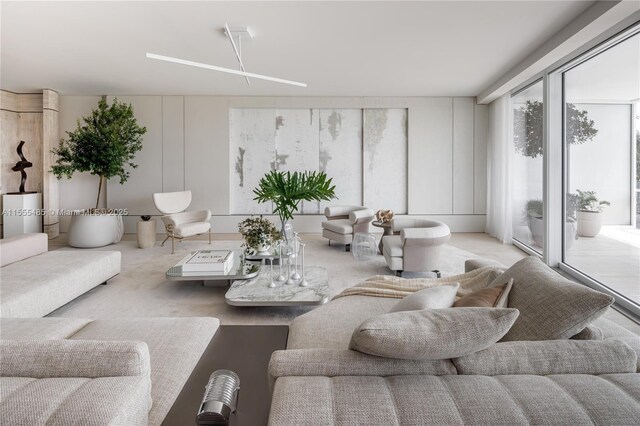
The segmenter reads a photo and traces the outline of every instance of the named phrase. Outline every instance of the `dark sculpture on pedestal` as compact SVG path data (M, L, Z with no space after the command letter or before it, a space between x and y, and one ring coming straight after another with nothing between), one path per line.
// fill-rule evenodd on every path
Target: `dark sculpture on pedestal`
M26 159L22 151L25 141L21 141L17 148L17 152L21 160L11 169L14 171L19 171L21 174L21 181L20 188L18 193L11 193L13 194L17 194L34 193L32 192L25 192L25 186L27 175L25 169L29 168L34 165Z

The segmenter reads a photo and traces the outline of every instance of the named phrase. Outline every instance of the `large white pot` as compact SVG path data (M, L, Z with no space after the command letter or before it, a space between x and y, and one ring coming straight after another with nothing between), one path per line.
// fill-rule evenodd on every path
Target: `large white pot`
M531 232L533 242L540 247L544 247L544 226L542 218L529 217L528 222L529 228ZM572 246L575 239L577 231L575 222L567 221L565 224L565 243L567 251Z
M123 235L124 231L122 216L117 214L90 214L79 211L73 213L71 219L67 235L68 243L70 246L78 248L91 248L100 247L116 243L120 241Z
M580 236L589 237L594 237L599 234L602 226L602 212L596 212L578 211L578 231Z

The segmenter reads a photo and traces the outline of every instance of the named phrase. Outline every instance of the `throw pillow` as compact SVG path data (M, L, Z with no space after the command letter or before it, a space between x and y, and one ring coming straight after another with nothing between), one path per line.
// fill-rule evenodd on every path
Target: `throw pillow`
M567 339L579 333L592 322L603 314L614 301L613 297L568 280L543 263L539 258L531 256L516 263L490 284L489 287L503 284L506 280L513 279L513 285L509 295L508 306L520 310L520 316L501 341L546 340Z
M443 285L424 289L411 294L403 298L390 309L389 313L404 311L410 311L426 309L436 309L451 308L454 303L457 291L460 285L457 282L451 285Z
M489 347L505 335L518 316L517 309L493 308L448 308L444 309L427 309L415 311L389 313L368 319L355 329L350 342L350 349L381 357L418 360L423 359L447 359L467 355Z
M454 303L453 307L494 307L507 308L508 296L513 284L513 279L510 279L506 284L494 287L482 289L459 299Z

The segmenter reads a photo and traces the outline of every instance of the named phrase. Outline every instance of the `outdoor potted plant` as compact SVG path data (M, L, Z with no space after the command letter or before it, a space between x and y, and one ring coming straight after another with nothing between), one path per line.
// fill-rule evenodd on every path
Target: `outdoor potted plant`
M543 201L538 199L534 199L527 201L524 214L528 226L531 233L533 242L540 247L544 247L544 233L543 210ZM570 248L577 237L576 215L577 205L577 196L573 194L567 194L565 224L565 243L566 249Z
M101 208L101 193L107 180L118 176L121 185L126 182L130 174L126 167L137 168L133 161L136 153L142 149L142 137L147 129L138 125L131 105L118 102L116 98L109 106L104 95L98 103L98 108L93 110L91 115L78 120L76 130L67 133L68 140L61 140L58 147L51 151L58 157L51 171L59 180L63 177L71 178L75 172L87 172L98 177L98 187L95 208L75 211L71 218L68 234L68 242L71 246L83 248L99 247L118 242L123 235L122 212Z
M580 236L589 237L594 237L598 235L602 226L602 213L605 207L610 205L609 201L599 200L595 191L588 191L576 190L579 201L578 220L578 231Z
M279 216L281 223L281 234L287 243L292 236L292 228L288 221L293 219L293 213L297 211L300 201L328 201L335 198L335 185L332 185L332 179L327 177L325 172L306 171L302 172L285 172L274 170L265 175L254 190L255 200L261 203L266 202L273 202L273 213Z
M259 217L251 217L246 219L239 223L238 230L244 240L243 246L246 253L251 254L265 255L269 254L269 250L273 244L282 238L278 230L271 221L261 216Z

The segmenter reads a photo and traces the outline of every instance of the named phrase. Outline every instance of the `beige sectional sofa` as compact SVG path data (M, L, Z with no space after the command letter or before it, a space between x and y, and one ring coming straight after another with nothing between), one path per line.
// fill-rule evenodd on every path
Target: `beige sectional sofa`
M559 425L591 424L640 425L640 337L605 319L599 318L571 339L516 341L514 336L473 354L451 359L424 359L414 360L378 357L348 349L354 330L365 320L388 312L398 300L369 296L350 296L337 299L297 318L291 323L287 350L275 352L271 359L269 372L273 393L272 407L269 421L271 425L444 425L550 424ZM513 288L531 286L537 278L521 267L516 274L507 271L514 279ZM552 286L556 280L570 300L571 288L550 268L546 278ZM558 314L550 310L540 317L540 324ZM469 262L469 270L485 265L477 262ZM521 290L513 299L525 297Z
M103 425L160 425L220 325L216 318L153 318L100 320L57 318L1 318L0 323L0 418L8 424L40 424L57 425L80 424Z
M46 234L26 234L0 240L0 317L40 317L46 315L120 273L121 263L120 251L57 250L48 252L48 238Z
M48 253L46 234L28 234L2 241L0 255L2 266L0 272L0 423L15 425L71 425L160 425L219 327L217 318L144 318L110 319L40 318L112 277L120 272L120 251L59 250Z

